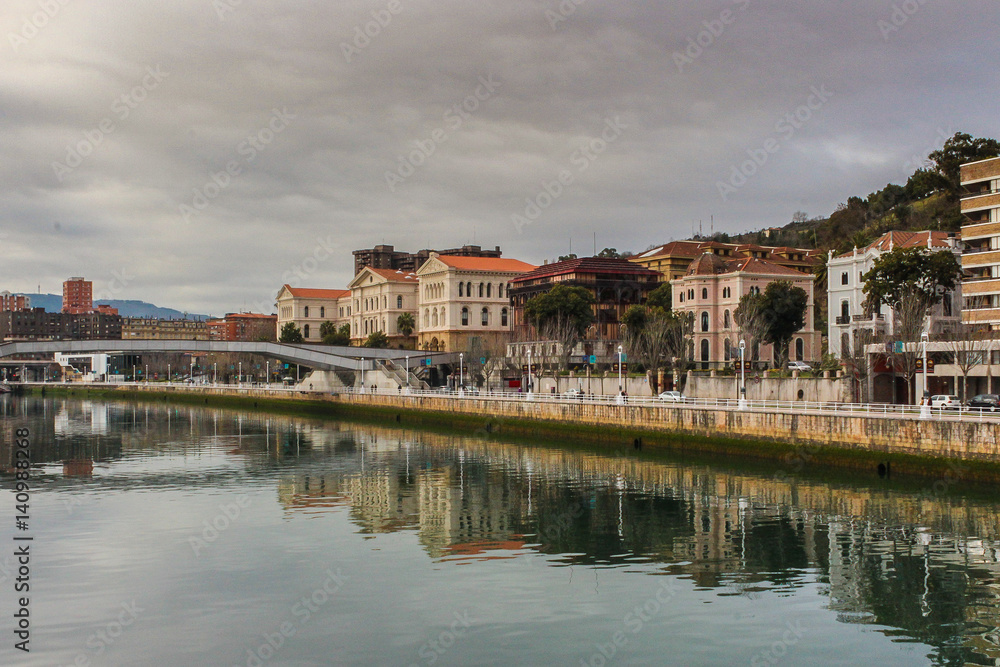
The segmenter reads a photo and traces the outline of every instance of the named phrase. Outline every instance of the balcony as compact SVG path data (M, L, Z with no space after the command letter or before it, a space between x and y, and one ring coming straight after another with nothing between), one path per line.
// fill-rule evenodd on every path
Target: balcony
M851 315L843 316L837 316L835 321L837 325L845 325L850 324L851 320Z

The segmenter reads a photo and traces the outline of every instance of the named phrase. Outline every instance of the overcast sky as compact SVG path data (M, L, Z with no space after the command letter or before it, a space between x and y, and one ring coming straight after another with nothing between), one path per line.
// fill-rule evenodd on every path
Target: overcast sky
M691 235L693 229L736 232L786 224L796 210L826 216L849 197L902 181L921 158L956 131L1000 138L997 104L1000 20L995 0L887 0L768 1L534 0L169 0L5 0L0 7L0 140L4 158L0 163L0 290L60 292L62 279L84 274L103 298L140 299L192 312L211 313L270 307L281 283L344 288L353 274L351 250L385 242L410 251L475 243L535 264L572 250L584 254L608 246L631 251Z

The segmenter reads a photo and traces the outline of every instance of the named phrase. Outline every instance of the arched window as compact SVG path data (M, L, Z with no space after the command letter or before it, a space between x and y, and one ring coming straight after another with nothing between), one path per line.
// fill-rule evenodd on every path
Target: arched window
M498 287L498 298L503 298L504 296L504 284L499 282Z
M729 339L725 339L724 344L724 349L725 361L730 361L732 357L732 348L731 343Z
M469 310L467 307L463 307L461 313L461 323L464 327L469 325Z
M423 325L425 328L430 326L430 320L429 311L425 308L423 320Z
M304 339L308 339L310 336L310 325L306 324L303 327L303 335Z
M481 299L484 295L484 284L480 282L478 291L478 295Z
M709 362L710 348L710 344L708 339L703 339L701 342L701 361L705 362Z
M309 308L310 307L306 306L304 308L304 317L307 318L309 317Z
M679 293L679 301L680 303L684 303L685 297L684 293L683 291Z
M459 297L463 297L464 295L464 283L459 282Z
M709 332L709 315L707 311L702 313L701 318L701 332Z
M708 298L708 292L707 288L703 288L702 291L702 299L704 300Z
M501 324L504 328L508 326L508 309L504 307L501 311Z
M400 294L397 297L397 309L402 309L403 307L403 298Z
M484 327L489 325L489 312L488 308L484 307L481 312L481 322Z
M432 313L432 327L438 327L439 323L439 320L438 313L437 309L434 309Z
M491 298L492 294L492 285L491 283L487 283L486 288L486 296L487 298Z
M797 338L795 345L796 356L796 360L800 361L804 361L804 340L801 338Z
M387 308L387 297L384 295L383 294L382 301L382 308L385 309Z
M325 307L321 306L320 311L320 318L325 318Z
M471 281L466 283L466 293L467 297L472 297L473 293L472 289L472 285Z
M730 312L728 309L724 311L724 328L728 330L731 326L731 319Z

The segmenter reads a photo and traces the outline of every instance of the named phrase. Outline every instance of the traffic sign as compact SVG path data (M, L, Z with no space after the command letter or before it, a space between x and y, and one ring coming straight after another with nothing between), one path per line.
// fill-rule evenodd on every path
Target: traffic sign
M597 358L596 355L590 355L589 358L589 362L590 364L594 364L597 362Z
M432 360L429 358L428 358L424 360L424 365L428 367L432 366Z
M485 365L487 360L486 357L480 357L480 363L484 365Z

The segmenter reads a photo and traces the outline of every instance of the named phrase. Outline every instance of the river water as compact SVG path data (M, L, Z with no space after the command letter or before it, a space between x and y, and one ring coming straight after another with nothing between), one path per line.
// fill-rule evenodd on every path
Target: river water
M922 488L903 489L881 480L818 481L800 461L749 470L674 460L629 449L608 452L548 443L514 444L493 435L470 437L296 417L140 403L7 396L0 401L4 499L0 510L1 664L8 665L581 665L1000 664L1000 526L998 505L980 495L964 495L959 473ZM30 654L15 650L16 576L15 537L30 536ZM14 434L27 427L32 459L28 529L15 528Z

